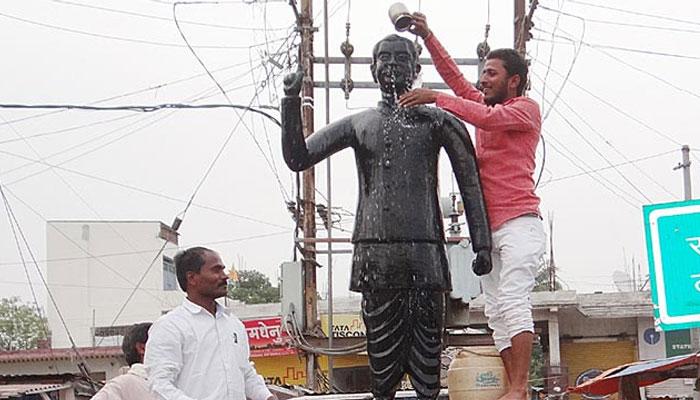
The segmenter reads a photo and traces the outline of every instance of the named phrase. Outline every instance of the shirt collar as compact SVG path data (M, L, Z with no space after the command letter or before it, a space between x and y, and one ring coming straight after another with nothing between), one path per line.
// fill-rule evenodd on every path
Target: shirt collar
M142 378L145 379L147 378L147 372L145 367L144 364L140 363L134 363L136 364L132 364L128 372L130 374L132 374Z
M502 104L505 105L509 104L525 96L520 95L522 96L516 96L509 99L503 102Z
M188 299L184 297L182 306L188 311L193 314L195 314L203 312L208 314L208 311L202 307L192 302ZM216 316L217 318L224 314L228 315L231 312L227 308L215 301L216 305Z

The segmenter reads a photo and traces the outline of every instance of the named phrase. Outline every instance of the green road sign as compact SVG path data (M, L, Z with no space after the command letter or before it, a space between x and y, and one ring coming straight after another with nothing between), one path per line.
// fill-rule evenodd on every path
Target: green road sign
M643 206L650 280L656 325L663 330L673 330L700 327L700 200L687 201Z

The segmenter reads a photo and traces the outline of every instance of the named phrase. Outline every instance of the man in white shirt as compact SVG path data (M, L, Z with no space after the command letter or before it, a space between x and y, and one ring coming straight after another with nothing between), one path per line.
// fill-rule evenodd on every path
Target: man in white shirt
M131 399L152 400L157 399L155 395L149 390L145 368L142 363L149 330L151 323L139 323L130 327L123 339L122 348L127 362L130 367L127 373L114 378L106 383L104 387L91 399L95 400L127 400Z
M214 251L201 247L194 247L178 253L174 259L177 278L180 286L188 295L182 304L156 321L150 329L144 362L147 368L151 390L165 400L271 400L275 399L249 361L249 347L245 327L239 319L214 300L227 294L227 276L224 271L225 267L219 255Z

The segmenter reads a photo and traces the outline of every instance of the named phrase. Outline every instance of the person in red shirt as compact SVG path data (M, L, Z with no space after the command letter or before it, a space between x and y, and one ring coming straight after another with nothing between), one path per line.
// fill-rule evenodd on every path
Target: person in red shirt
M468 81L428 27L425 15L416 12L410 31L423 39L437 70L456 96L418 87L400 97L400 105L406 107L435 103L437 107L447 110L476 128L476 153L493 242L492 252L493 270L480 278L485 297L485 310L496 346L504 363L509 381L509 389L501 400L523 400L527 398L527 383L534 331L530 299L530 294L534 286L537 268L545 251L545 235L539 211L539 198L534 192L535 151L540 137L541 119L538 104L523 95L527 80L527 62L513 49L500 49L489 52L479 80L481 92Z

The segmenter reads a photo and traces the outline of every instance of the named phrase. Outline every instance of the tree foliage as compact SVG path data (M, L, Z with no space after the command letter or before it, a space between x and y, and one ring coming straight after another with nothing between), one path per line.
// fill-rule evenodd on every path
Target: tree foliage
M255 270L240 270L238 273L238 281L229 287L229 297L233 299L241 301L247 304L275 303L280 301L279 288L272 286L267 276Z
M5 351L37 348L40 341L47 339L48 327L47 320L37 312L36 308L28 304L24 304L18 297L0 298L0 349Z
M538 268L536 277L535 278L535 285L533 291L550 291L549 276L549 269L548 260L543 260L543 261ZM563 288L559 281L555 281L555 290L562 290Z

